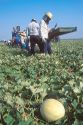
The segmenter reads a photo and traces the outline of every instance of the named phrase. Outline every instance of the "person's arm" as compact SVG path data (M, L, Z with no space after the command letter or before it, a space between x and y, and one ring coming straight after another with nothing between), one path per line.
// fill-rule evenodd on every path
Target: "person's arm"
M44 22L42 20L40 23L40 36L43 40L44 34L43 36L44 30Z

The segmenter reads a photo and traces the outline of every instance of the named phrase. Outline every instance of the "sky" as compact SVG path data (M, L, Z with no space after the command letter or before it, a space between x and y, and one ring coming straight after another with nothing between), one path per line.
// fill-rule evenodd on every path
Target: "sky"
M83 0L0 0L0 40L6 40L11 39L12 26L13 27L17 27L15 26L20 25L22 32L27 27L30 22L32 18L35 18L39 23L45 13L50 11L51 13L52 11L53 16L52 20L50 22L49 27L52 28L57 22L57 27L72 27L77 26L77 31L66 35L64 35L60 38L83 38Z

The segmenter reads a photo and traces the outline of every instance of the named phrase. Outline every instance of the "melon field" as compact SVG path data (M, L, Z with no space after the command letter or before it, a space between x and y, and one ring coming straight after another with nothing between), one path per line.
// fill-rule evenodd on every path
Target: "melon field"
M0 44L0 125L83 125L83 40L70 40L66 41L61 41L56 43L52 43L52 47L53 51L52 55L45 55L47 56L42 55L37 52L34 56L32 55L30 56L27 51L21 49L17 47L14 47L8 46L4 44ZM53 98L58 100L64 105L65 109L65 116L61 119L54 122L50 123L46 121L41 117L40 111L40 107L41 103L47 98Z

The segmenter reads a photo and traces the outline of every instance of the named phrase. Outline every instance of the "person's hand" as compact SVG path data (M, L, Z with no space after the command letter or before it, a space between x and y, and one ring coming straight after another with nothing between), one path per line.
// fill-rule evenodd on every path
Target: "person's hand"
M46 38L42 38L42 41L45 42L47 41Z

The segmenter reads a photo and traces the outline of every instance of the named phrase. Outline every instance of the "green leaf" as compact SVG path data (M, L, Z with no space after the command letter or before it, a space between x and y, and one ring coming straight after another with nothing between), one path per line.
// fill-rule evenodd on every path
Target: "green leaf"
M28 119L28 121L23 121L25 120L20 121L18 125L33 125L33 120L32 119Z
M71 103L74 108L76 109L78 104L78 102L74 99L75 100Z
M22 98L17 96L16 97L16 103L22 106L24 106L24 102Z
M78 120L77 119L75 120L73 125L83 125L81 124L80 124Z
M4 120L6 124L7 122L7 125L14 125L12 124L16 121L15 120L12 116L8 114L5 118L4 116Z

